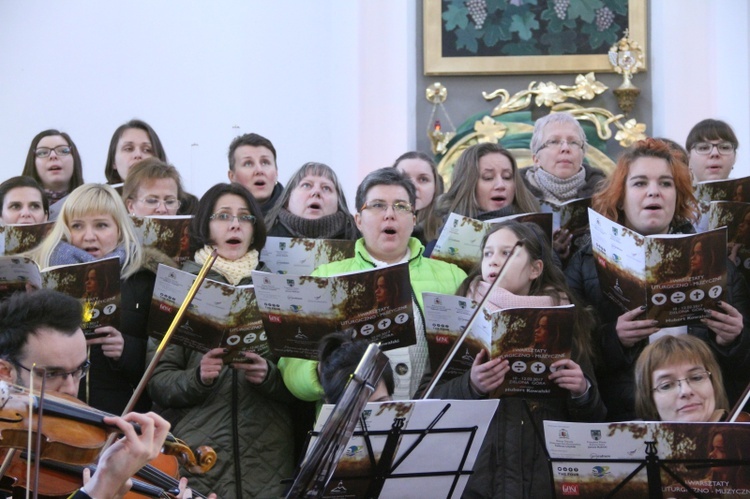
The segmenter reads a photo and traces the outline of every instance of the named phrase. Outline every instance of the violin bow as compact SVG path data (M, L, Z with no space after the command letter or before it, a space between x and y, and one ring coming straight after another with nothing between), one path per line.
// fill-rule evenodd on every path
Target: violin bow
M508 264L515 255L518 249L524 245L525 240L521 239L513 246L508 257L501 268L496 278L490 286L487 292L478 303L466 326L449 351L434 374L427 388L421 398L425 399L430 396L437 383L468 335L478 315L483 309L484 304L496 285L500 282L504 275Z
M736 422L737 419L742 412L742 408L743 409L750 399L750 383L745 389L745 390L740 398L732 409L726 422Z
M131 412L145 389L157 365L164 353L172 336L177 329L181 321L183 316L206 277L218 255L217 251L215 248L209 257L205 262L188 292L182 304L178 310L170 326L158 346L154 356L146 369L144 374L124 410L123 415Z

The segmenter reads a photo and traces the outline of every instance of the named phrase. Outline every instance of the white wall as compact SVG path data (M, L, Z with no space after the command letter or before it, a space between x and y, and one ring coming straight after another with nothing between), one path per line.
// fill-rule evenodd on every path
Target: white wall
M705 118L721 119L731 124L737 135L740 145L732 177L750 176L750 39L748 34L750 26L750 11L747 0L652 0L649 28L651 35L651 60L650 71L653 93L653 135L668 137L683 143L693 125Z
M348 0L307 1L197 0L137 0L125 2L28 0L20 1L0 0L0 150L5 160L0 165L0 179L20 174L31 137L45 128L56 128L70 133L82 154L86 181L104 181L103 169L111 133L122 123L137 116L151 124L159 134L171 162L181 171L188 191L200 195L214 183L226 180L228 144L237 133L257 132L272 140L277 150L282 183L305 161L322 161L335 168L345 188L351 209L355 188L368 170L387 165L414 142L413 81L412 72L415 46L410 26L414 24L414 4L397 0L359 3Z

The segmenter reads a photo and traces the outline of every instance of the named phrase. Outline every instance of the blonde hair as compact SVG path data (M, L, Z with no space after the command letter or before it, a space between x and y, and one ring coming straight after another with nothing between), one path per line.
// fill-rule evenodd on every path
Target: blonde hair
M61 241L71 243L71 235L69 227L72 220L92 214L103 214L110 215L116 223L118 230L118 246L125 247L125 257L122 267L121 277L125 279L139 270L143 262L143 251L138 241L132 221L128 215L124 204L121 198L113 188L106 184L88 183L75 189L65 200L60 213L50 233L36 250L32 250L29 255L43 269L49 267L51 255Z

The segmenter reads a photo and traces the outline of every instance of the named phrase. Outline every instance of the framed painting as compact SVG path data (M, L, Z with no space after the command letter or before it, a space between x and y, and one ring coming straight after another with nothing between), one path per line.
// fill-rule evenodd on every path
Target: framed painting
M612 72L607 53L610 47L622 37L627 29L631 38L646 52L647 36L647 0L423 0L424 75L481 74L514 74Z

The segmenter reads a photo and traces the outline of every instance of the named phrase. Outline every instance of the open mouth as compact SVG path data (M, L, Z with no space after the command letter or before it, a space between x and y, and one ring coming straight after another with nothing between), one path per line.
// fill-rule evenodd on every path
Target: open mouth
M226 239L226 244L233 245L237 245L241 244L241 240L238 238L231 238L227 240Z
M309 205L308 204L308 209L316 210L320 210L322 208L320 204L321 203L314 202Z
M495 203L500 204L505 202L507 198L504 196L495 196L490 199Z
M85 251L90 254L98 253L99 252L99 248L97 247L85 247L84 250Z
M257 187L262 188L266 186L266 181L264 180L256 180L253 185Z
M383 232L388 235L394 235L398 232L393 228L389 228L391 227L383 229Z
M650 204L645 207L646 210L652 210L650 211L660 210L662 209L661 205L655 204Z
M488 275L488 279L494 281L497 277L498 273L494 272L493 272Z

